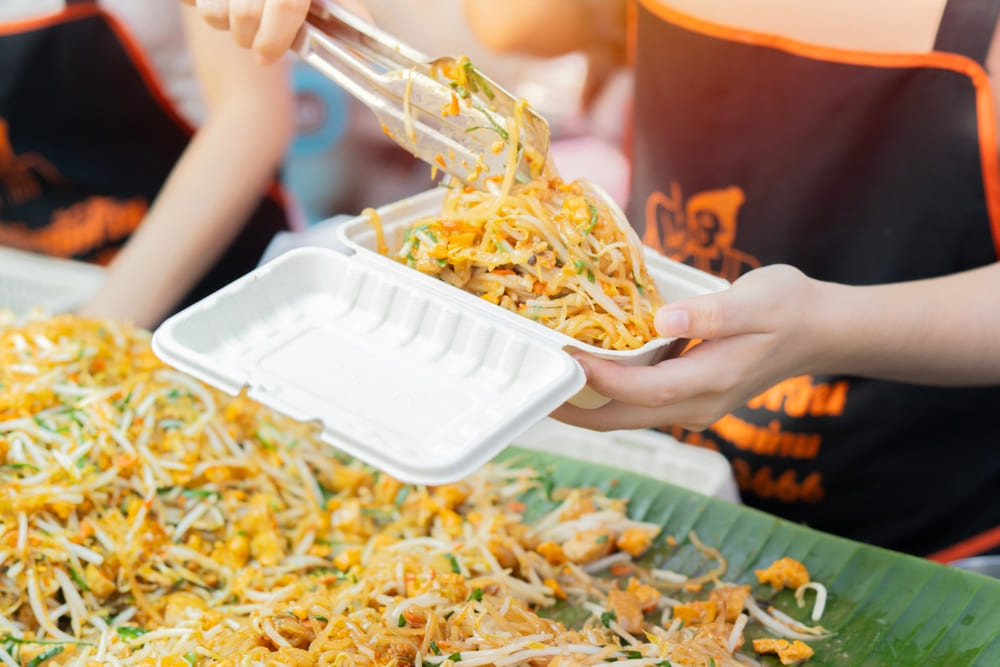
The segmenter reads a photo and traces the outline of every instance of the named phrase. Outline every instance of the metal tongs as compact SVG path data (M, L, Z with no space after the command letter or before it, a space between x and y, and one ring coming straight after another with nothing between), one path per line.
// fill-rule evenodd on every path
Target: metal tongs
M515 116L516 99L464 59L446 57L433 60L329 0L313 0L308 17L292 47L296 53L375 112L386 134L417 157L472 186L483 190L486 178L505 175L513 134L517 134L518 177L524 179L541 172L548 152L549 134L548 123L529 107L523 107L519 116ZM520 117L517 127L507 126L507 119Z

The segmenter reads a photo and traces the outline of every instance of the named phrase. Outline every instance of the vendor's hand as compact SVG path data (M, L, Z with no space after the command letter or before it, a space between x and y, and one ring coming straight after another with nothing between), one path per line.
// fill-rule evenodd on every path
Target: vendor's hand
M310 0L182 0L187 4L195 6L201 17L210 25L218 29L230 31L235 42L242 47L251 48L263 62L273 62L282 56L291 45L308 12Z
M194 6L205 21L215 28L230 31L235 42L242 47L252 49L263 63L269 63L278 60L291 46L308 13L311 0L181 0L186 3ZM366 18L368 14L364 6L353 0L337 0L347 9Z
M561 421L597 430L677 425L699 431L783 379L809 372L822 361L824 350L809 310L823 298L822 286L791 266L775 265L755 270L738 279L727 291L671 303L656 312L655 325L659 335L703 340L682 355L653 366L626 366L580 353L577 357L584 367L590 387L613 400L603 407L589 410L565 404L551 415Z

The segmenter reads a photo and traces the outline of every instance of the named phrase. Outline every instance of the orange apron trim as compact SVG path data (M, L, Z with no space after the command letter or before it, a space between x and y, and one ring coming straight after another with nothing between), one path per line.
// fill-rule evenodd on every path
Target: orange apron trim
M34 18L4 23L0 23L0 36L10 35L45 28L83 18L103 15L123 46L150 92L159 104L184 131L190 135L194 134L195 128L179 114L175 106L165 93L165 89L143 50L136 42L132 35L113 14L97 5L96 2L67 5L62 11Z
M107 10L98 10L103 11L105 18L125 49L150 92L159 104L184 131L193 136L196 130L178 111L176 106L165 93L165 88L150 62L144 50L137 43L134 38L117 17Z
M844 64L887 68L920 67L944 69L964 74L970 78L976 91L978 123L984 189L995 252L1000 258L1000 147L997 142L996 121L993 98L987 73L978 63L968 57L952 53L934 52L923 54L908 54L855 51L814 45L779 36L725 26L682 13L665 6L656 0L638 0L647 10L668 22L688 30L719 39L781 50L798 56Z
M626 8L626 44L625 55L626 63L630 66L635 66L637 51L638 19L638 6L635 0L628 0Z
M0 23L0 36L3 36L40 29L71 20L99 14L102 10L93 3L67 6L64 10L45 15L22 20Z
M1000 546L1000 525L944 549L928 555L927 559L941 563L948 563L959 559L978 555Z

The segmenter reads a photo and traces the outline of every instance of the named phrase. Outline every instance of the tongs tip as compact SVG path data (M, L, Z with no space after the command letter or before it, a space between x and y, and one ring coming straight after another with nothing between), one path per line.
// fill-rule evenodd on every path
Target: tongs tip
M416 156L480 190L486 178L506 173L510 151L516 151L520 176L540 173L548 154L549 124L522 100L518 100L473 65L467 57L440 57L432 60L336 4L315 0L310 17L296 43L296 52L369 107L379 119L387 135ZM516 132L516 146L510 146L511 131Z

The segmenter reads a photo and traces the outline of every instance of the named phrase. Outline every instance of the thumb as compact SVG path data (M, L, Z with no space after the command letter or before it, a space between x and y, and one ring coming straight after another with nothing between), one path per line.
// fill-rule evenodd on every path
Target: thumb
M731 289L720 292L687 299L661 307L655 314L654 325L660 336L708 340L723 338L747 332L750 321L747 305L733 299Z

